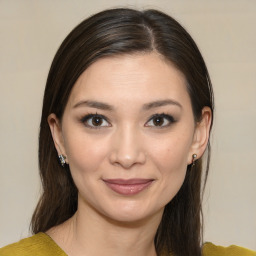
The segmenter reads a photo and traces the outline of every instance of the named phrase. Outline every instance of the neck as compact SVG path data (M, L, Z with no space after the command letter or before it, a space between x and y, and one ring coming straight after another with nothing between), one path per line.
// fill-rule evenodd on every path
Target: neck
M132 222L121 222L113 220L105 216L100 215L99 213L95 214L95 210L86 208L86 213L84 210L81 206L73 217L63 224L48 232L48 233L65 252L70 256L88 256L86 255L94 256L98 255L113 256L157 256L154 244L154 238L162 216L162 211L145 219Z

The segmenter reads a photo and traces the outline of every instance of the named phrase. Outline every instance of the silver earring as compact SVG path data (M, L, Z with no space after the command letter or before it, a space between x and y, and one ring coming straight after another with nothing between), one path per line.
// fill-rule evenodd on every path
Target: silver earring
M196 158L197 158L197 154L193 154L192 157L192 168L195 164Z
M62 167L65 167L66 161L65 162L66 157L62 154L61 154L57 157L59 157L59 160Z

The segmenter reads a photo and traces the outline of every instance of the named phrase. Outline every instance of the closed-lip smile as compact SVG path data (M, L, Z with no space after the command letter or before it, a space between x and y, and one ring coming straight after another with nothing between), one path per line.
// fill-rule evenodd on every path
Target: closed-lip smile
M107 186L115 192L122 195L125 195L129 196L130 195L134 195L139 193L150 186L154 180L152 179L145 179L137 178L135 179L103 179L103 180Z

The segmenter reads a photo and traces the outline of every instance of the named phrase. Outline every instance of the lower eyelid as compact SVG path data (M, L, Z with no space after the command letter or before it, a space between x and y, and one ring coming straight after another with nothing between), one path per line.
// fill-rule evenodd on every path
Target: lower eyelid
M81 119L80 117L80 122L86 127L92 129L97 129L104 128L112 126L111 125L107 118L101 115L96 113L97 114L88 114L84 116ZM87 123L93 118L95 117L98 117L103 119L103 122L105 122L109 125L98 126L94 126Z
M146 124L150 122L151 121L153 121L153 119L159 117L163 118L169 122L170 123L164 126L161 127L166 127L167 127L173 123L177 122L176 121L173 116L166 114L157 114L155 115L154 115L148 120ZM159 126L160 129L161 126ZM156 127L158 126L153 126Z

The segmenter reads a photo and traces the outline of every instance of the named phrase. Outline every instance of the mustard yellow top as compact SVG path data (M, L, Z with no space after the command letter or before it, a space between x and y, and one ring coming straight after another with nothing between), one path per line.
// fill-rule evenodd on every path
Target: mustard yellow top
M26 238L18 242L4 247L0 249L0 256L68 256L49 236L44 233L39 233L31 237ZM233 246L227 247L217 246L211 243L205 243L203 247L203 255L206 256L256 256L256 252L240 247L232 245Z

